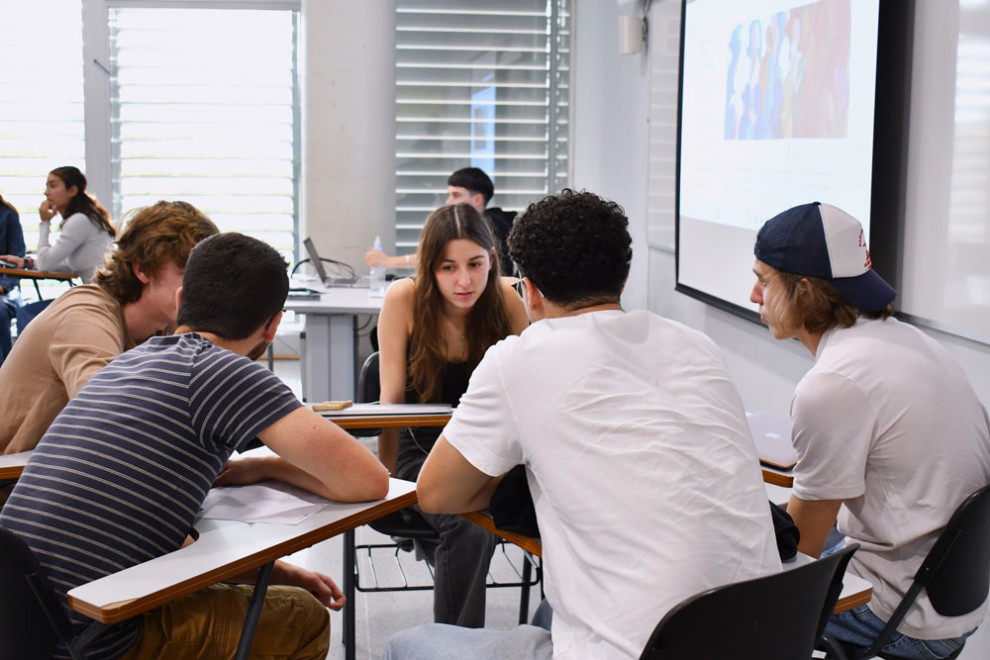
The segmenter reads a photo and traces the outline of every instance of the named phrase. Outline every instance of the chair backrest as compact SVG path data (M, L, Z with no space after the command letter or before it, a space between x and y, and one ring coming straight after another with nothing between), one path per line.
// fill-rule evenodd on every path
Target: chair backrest
M376 350L366 359L359 372L358 385L355 397L356 403L372 403L379 400L380 390L379 355ZM372 428L368 429L351 429L347 432L356 437L371 437L380 435L383 430L379 428Z
M841 591L845 567L859 545L854 544L826 558L768 576L718 587L686 599L669 611L656 626L639 660L734 660L741 657L762 658L810 658Z
M973 611L986 600L990 589L990 484L970 495L959 505L915 576L915 582L925 589L934 609L943 616L961 616Z
M368 523L372 528L382 533L397 537L407 538L434 539L438 538L435 530L426 523L422 516L416 510L408 508L398 511ZM377 401L380 395L379 353L376 351L369 355L360 369L356 399L358 403L369 403ZM370 435L379 435L382 429L372 429L368 430L351 430L351 434Z
M371 403L379 400L380 390L379 353L376 351L369 355L362 366L359 374L358 387L356 395L356 399L358 403Z
M9 530L0 527L0 646L0 656L15 658L51 658L59 639L68 640L71 636L71 626L65 613L59 604L49 581L31 550L19 537Z

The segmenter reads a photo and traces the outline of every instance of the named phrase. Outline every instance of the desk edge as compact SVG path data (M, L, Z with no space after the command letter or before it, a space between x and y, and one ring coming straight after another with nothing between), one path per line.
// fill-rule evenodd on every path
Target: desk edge
M542 557L542 542L524 535L499 529L495 527L492 517L486 513L482 512L472 512L461 514L464 518L493 533L537 556Z
M165 604L174 600L268 563L365 524L378 518L416 503L417 493L413 490L358 513L353 516L270 547L234 562L140 598L112 603L102 607L90 604L75 597L70 592L67 596L69 608L104 624L117 623Z

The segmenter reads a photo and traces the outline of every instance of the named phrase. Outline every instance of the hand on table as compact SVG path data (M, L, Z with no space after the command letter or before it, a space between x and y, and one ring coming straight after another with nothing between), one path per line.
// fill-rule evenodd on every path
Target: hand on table
M14 264L18 268L24 268L25 259L21 257L14 255L0 255L0 260L2 260Z
M323 605L335 611L340 611L347 600L338 585L328 576L304 569L295 565L282 561L277 561L274 567L271 580L272 584L276 584L299 587L305 589L315 596Z
M39 215L42 222L50 222L57 213L57 208L55 204L46 199L39 205Z

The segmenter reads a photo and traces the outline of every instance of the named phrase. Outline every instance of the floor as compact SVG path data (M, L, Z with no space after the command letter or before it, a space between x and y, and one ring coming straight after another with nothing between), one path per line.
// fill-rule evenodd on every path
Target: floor
M356 628L356 659L361 660L380 659L385 642L397 631L416 625L432 622L432 591L357 593L354 601L345 606L355 608ZM287 560L330 576L339 584L343 585L342 538L334 538L290 556ZM487 591L487 627L506 629L518 624L520 589L516 587L490 587ZM374 574L368 570L367 559L359 559L360 585L373 585L373 574L382 586L399 586L403 577L395 567L396 559L392 551L374 553ZM520 570L522 553L516 546L507 545L504 554L498 548L492 562L491 578L500 582L517 582L516 571ZM411 553L402 552L398 557L410 585L430 584L430 577L426 563L416 560ZM276 373L299 395L299 361L280 358L274 362ZM332 638L329 659L341 660L345 657L341 636L343 622L342 613L331 612ZM356 531L356 545L390 543L390 539L365 526ZM531 617L539 601L539 587L532 591L527 617Z

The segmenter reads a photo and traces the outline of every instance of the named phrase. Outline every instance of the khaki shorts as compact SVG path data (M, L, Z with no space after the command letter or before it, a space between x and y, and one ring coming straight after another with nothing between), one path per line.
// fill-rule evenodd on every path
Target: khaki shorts
M194 659L198 660L229 659L235 654L253 589L250 585L217 584L150 611L142 615L142 631L137 641L123 656L123 660L143 660L157 658L172 660ZM303 589L273 585L268 589L252 646L251 657L261 659L324 660L328 654L330 634L330 618L327 609L313 596Z

